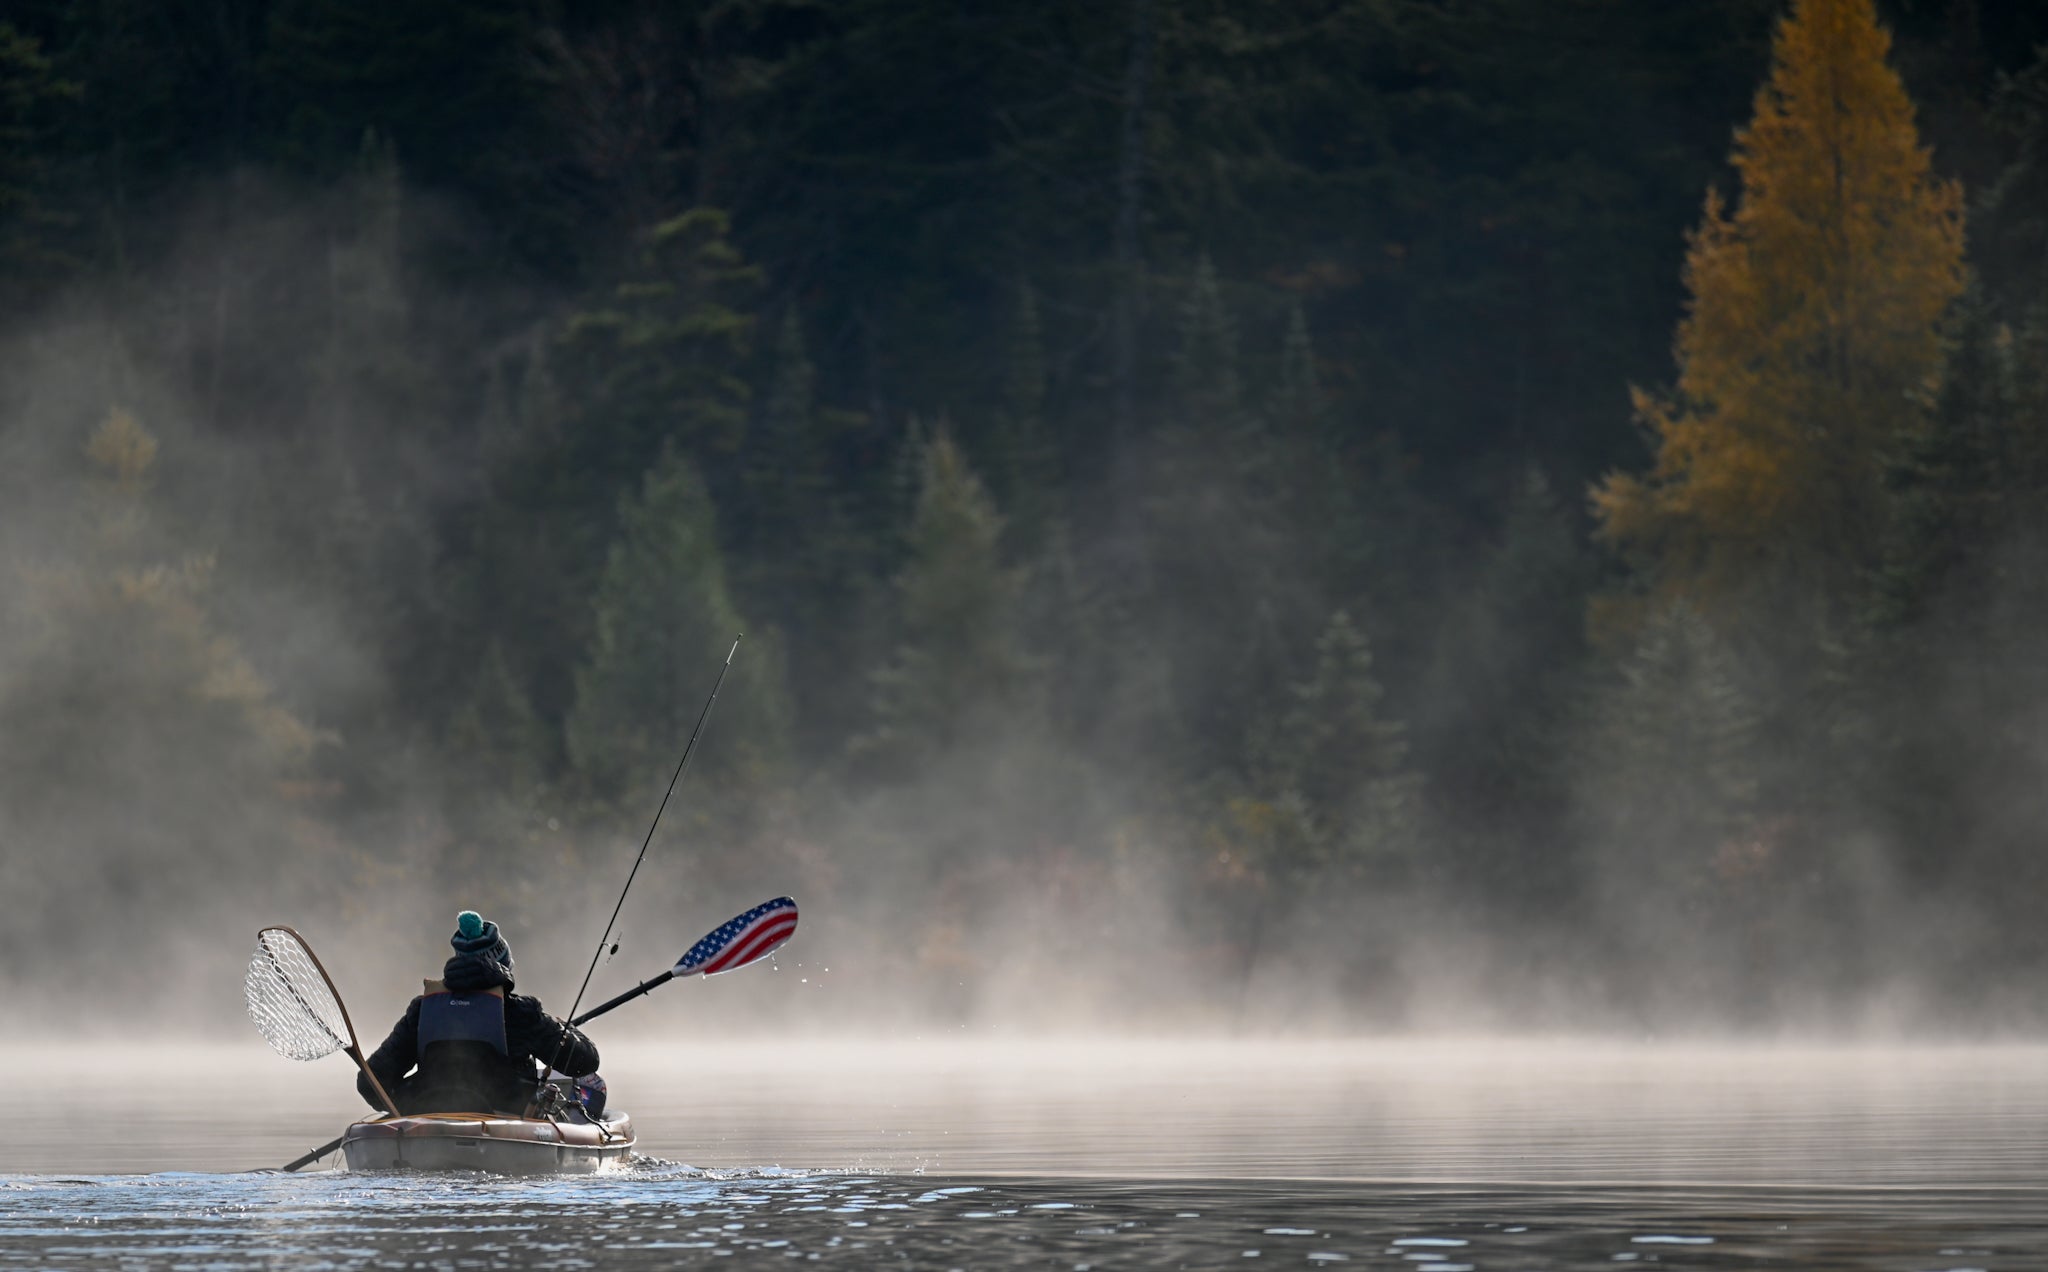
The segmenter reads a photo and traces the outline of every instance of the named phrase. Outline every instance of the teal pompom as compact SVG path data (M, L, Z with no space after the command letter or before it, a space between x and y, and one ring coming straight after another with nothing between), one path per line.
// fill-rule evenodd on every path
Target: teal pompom
M474 940L482 934L485 922L477 912L465 910L458 915L458 931L463 938Z

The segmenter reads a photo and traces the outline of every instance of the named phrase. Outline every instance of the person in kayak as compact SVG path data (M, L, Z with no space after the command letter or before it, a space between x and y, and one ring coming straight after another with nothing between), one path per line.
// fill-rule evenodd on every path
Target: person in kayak
M523 1116L534 1096L537 1082L536 1064L552 1064L558 1072L579 1079L595 1073L599 1063L597 1048L577 1029L546 1014L537 998L514 993L513 956L497 925L465 910L450 941L455 953L446 963L440 981L430 981L366 1063L406 1115L440 1112L487 1112ZM372 1107L382 1108L366 1075L358 1074L357 1090Z

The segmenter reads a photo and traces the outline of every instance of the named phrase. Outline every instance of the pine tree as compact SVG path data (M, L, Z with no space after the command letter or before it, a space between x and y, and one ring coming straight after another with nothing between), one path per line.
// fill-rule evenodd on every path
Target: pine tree
M564 438L566 453L556 459L573 469L595 494L628 486L670 444L699 465L730 459L744 444L751 391L740 373L753 344L753 320L747 308L760 276L731 244L729 219L719 211L699 208L652 229L636 270L599 306L576 313L568 322L555 364L572 427Z
M1671 397L1636 394L1637 413L1654 436L1657 455L1647 477L1613 474L1594 493L1604 535L1633 555L1664 596L1690 596L1717 612L1759 584L1771 590L1766 609L1807 598L1838 606L1849 597L1882 537L1882 472L1893 441L1911 430L1940 378L1942 315L1962 289L1961 192L1936 178L1915 132L1912 103L1885 59L1889 41L1867 0L1799 0L1778 31L1773 69L1733 155L1744 189L1732 215L1714 193L1687 255L1686 278L1693 299L1677 336L1678 384Z
M1980 612L1985 599L1978 557L2006 531L2001 504L2010 486L2025 476L2012 451L2018 428L2018 389L2011 335L1996 324L1981 297L1969 297L1959 306L1949 347L1944 386L1926 426L1901 439L1888 476L1889 518L1882 568L1877 572L1877 624L1891 630L1921 624L1940 610Z
M759 420L747 439L741 477L747 497L735 511L739 532L733 537L745 566L739 573L742 590L758 612L785 626L804 605L805 593L824 576L821 548L828 541L832 518L813 393L815 370L806 352L800 319L793 307L784 314L775 349L774 375Z
M2036 49L2033 63L2015 75L2002 77L1994 101L2011 143L2011 158L1986 192L1971 222L1972 256L1996 312L2013 321L2023 321L2042 306L2043 283L2048 281L2048 44Z
M647 472L638 491L621 500L618 529L592 603L592 643L575 677L575 700L565 728L569 764L585 791L601 805L619 797L635 797L667 778L694 722L719 659L745 627L728 596L711 501L696 470L672 447ZM722 715L720 758L705 761L729 776L761 777L781 762L787 725L778 651L757 638L734 668L729 689L747 705Z
M1867 766L1858 795L1889 819L1910 870L1929 884L2016 878L2036 852L2029 836L2013 836L2014 812L2035 796L2048 761L2032 741L2032 721L2048 700L2048 666L2039 655L2039 633L2048 621L2048 588L2034 564L2048 556L2048 374L2043 375L2035 331L2014 332L1993 319L1988 299L1974 292L1959 309L1949 344L1948 375L1927 427L1905 441L1891 475L1891 522L1882 569L1876 574L1869 628L1862 636L1854 684ZM2002 886L1980 898L1990 908L2007 904Z
M1735 657L1700 613L1683 601L1666 604L1650 616L1613 682L1595 696L1580 798L1591 852L1592 887L1627 907L1633 896L1645 913L1660 913L1667 903L1692 900L1707 886L1718 853L1737 847L1755 822L1760 786L1758 759L1760 712L1744 686Z
M743 308L758 275L731 248L723 215L701 211L663 224L640 245L633 275L532 342L515 407L520 430L516 450L492 476L491 493L475 519L473 620L493 625L505 636L513 665L529 670L533 707L551 727L564 727L578 697L573 672L595 641L591 601L618 535L618 515L633 502L667 446L693 465L732 462L745 434L751 392L742 376L752 339L752 319ZM737 479L721 487L742 501Z
M1325 619L1328 602L1315 587L1313 558L1299 550L1293 517L1331 492L1329 467L1310 455L1319 439L1303 438L1300 454L1288 452L1244 400L1233 317L1223 302L1215 271L1205 257L1196 270L1181 313L1181 342L1174 355L1171 412L1157 434L1144 506L1147 568L1135 599L1138 629L1150 635L1146 658L1158 661L1168 691L1157 703L1165 711L1147 743L1190 779L1243 768L1243 746L1262 704L1284 692L1290 652L1306 646Z
M531 800L552 764L554 743L534 710L528 694L511 667L502 642L494 637L487 641L482 657L477 661L467 695L450 719L443 738L450 758L465 767L472 780L518 801Z
M426 451L434 413L428 377L420 362L412 332L403 255L405 224L403 178L395 149L388 138L367 130L361 137L353 169L340 184L340 209L328 239L323 302L324 337L317 361L313 408L318 444L335 452L347 441L370 436L387 459L416 461ZM327 454L320 457L329 464L344 456Z
M855 753L904 773L909 765L1017 726L1016 713L1025 707L1031 667L1014 640L1021 577L1001 559L1002 519L950 435L941 429L924 448L921 485L907 543L907 559L895 579L898 643L889 663L874 674L874 731L856 742Z
M1580 527L1544 473L1532 464L1514 482L1503 521L1458 597L1448 603L1430 647L1429 676L1420 698L1431 706L1414 739L1420 764L1429 774L1446 830L1459 836L1457 857L1472 883L1488 888L1506 904L1535 912L1556 904L1571 882L1564 858L1566 769L1557 756L1589 669L1584 607L1597 567Z
M1345 874L1376 873L1383 878L1404 876L1415 864L1418 780L1408 769L1406 727L1384 714L1384 690L1375 674L1369 642L1344 609L1333 612L1315 644L1315 666L1309 678L1291 686L1291 705L1279 722L1277 735L1265 748L1272 771L1264 780L1279 793L1276 806L1301 808L1312 829L1305 844L1318 860L1271 863L1270 870L1306 876L1333 867Z
M779 328L771 377L760 415L746 440L740 480L748 498L737 502L729 550L736 594L749 613L770 623L787 642L790 684L799 697L797 744L809 754L836 754L866 708L864 685L841 671L849 660L858 662L865 627L859 616L864 591L877 585L866 573L868 546L854 530L853 490L834 479L834 462L845 439L864 421L857 415L818 404L815 397L815 369L806 350L801 319L792 306Z

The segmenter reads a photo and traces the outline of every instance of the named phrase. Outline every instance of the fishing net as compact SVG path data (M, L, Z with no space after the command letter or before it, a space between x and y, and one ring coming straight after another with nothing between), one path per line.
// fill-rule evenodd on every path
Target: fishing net
M306 1061L315 1060L345 1048L350 1031L342 1008L305 941L286 928L263 928L244 980L248 1015L272 1047L287 1058Z

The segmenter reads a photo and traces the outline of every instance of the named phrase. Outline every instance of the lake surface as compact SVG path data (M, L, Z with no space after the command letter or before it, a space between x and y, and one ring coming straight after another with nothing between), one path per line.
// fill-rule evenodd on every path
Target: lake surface
M56 1071L43 1051L0 1062L36 1077L37 1100L17 1102L0 1155L0 1267L365 1268L387 1266L657 1267L798 1261L923 1267L1432 1266L1435 1270L1594 1267L2048 1268L2048 1048L1692 1048L1522 1041L1253 1043L917 1040L879 1045L809 1040L725 1043L683 1040L608 1046L605 1071L615 1103L634 1114L645 1159L613 1175L558 1179L263 1172L332 1137L358 1111L345 1058L297 1066L250 1044L136 1056L88 1051ZM59 1081L95 1111L74 1116Z

